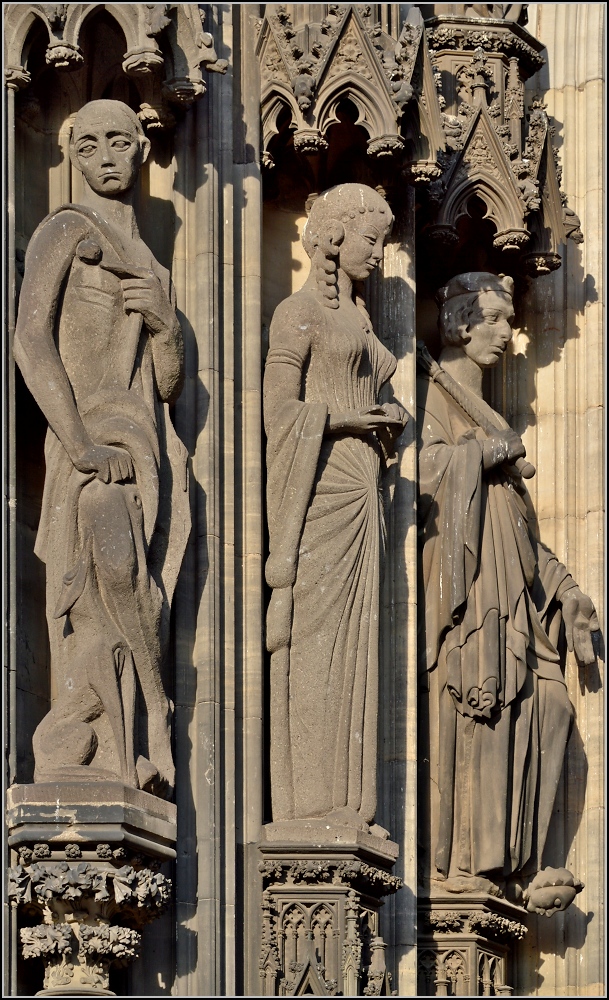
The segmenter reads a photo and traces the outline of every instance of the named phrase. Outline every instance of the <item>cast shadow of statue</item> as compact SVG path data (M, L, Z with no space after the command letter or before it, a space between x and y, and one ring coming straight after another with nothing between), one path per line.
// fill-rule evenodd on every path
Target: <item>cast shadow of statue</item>
M569 240L563 247L563 264L558 272L528 281L528 285L516 299L515 335L503 362L503 369L497 372L498 379L520 387L526 385L526 400L519 392L514 413L514 401L506 400L504 407L499 393L490 388L494 404L511 424L520 434L537 423L534 403L538 395L532 373L562 363L567 341L579 339L582 334L580 321L588 305L597 302L599 297L594 276L583 272L581 249ZM551 309L550 303L564 301L563 285L568 280L572 290L576 290L572 295L577 307L568 311ZM559 311L563 325L559 325Z
M189 456L189 487L193 528L186 551L172 611L172 630L175 637L175 686L174 749L177 773L182 777L176 786L176 798L180 818L179 835L181 843L193 845L191 849L179 851L181 863L177 879L178 897L188 904L191 900L190 890L195 891L191 901L196 905L196 887L198 883L198 870L195 790L193 784L193 742L191 736L197 704L198 677L195 656L198 613L209 573L209 552L207 536L207 494L193 473L193 464L198 440L207 423L210 400L209 392L199 376L199 351L195 331L184 313L178 308L177 313L183 333L187 372L185 388L176 405L175 422ZM181 945L176 955L175 977L179 979L197 968L196 931L187 926L185 917L177 913Z
M518 994L531 996L541 988L545 978L541 971L550 954L564 960L568 951L575 954L585 946L589 924L600 916L591 911L585 912L574 902L565 911L554 914L551 919L529 913L526 920L528 931L525 939L516 945L515 966L518 970ZM583 739L575 718L569 740L558 793L548 833L542 864L558 868L564 865L581 824L587 788L588 763Z

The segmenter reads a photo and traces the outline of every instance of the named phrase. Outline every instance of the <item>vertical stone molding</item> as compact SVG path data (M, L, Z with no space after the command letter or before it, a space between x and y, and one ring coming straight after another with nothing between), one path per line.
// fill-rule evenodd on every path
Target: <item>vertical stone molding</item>
M41 958L44 966L44 984L39 996L115 996L109 988L109 969L112 964L125 965L140 957L143 927L161 915L170 903L173 882L159 870L163 863L175 858L176 806L118 783L45 785L41 784L13 786L8 793L7 812L10 846L13 862L8 874L8 897L19 914L19 944L24 960Z

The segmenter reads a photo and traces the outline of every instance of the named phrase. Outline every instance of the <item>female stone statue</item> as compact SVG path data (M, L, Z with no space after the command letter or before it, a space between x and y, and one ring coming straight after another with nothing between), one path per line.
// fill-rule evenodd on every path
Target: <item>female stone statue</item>
M328 190L314 202L302 239L313 264L303 288L279 305L272 320L264 386L265 425L267 434L269 556L265 576L273 591L267 621L267 644L271 654L271 751L273 820L319 817L364 829L373 821L376 803L379 583L385 524L378 481L384 455L390 452L407 419L404 410L396 403L379 405L379 391L395 370L396 360L376 337L354 285L366 278L381 260L383 244L393 222L389 206L374 190L360 184L346 184Z
M439 786L439 801L434 812L435 864L439 878L483 875L497 882L512 875L529 876L539 870L573 714L557 647L562 620L568 644L582 665L595 661L591 633L599 627L594 607L556 557L538 540L530 499L519 472L525 452L521 439L482 399L482 371L497 364L511 338L513 279L475 271L455 277L440 291L442 351L437 372L418 378L419 517L423 541L422 570L424 590L424 669L428 675L432 784Z
M175 779L171 743L171 706L163 687L161 669L168 642L170 604L190 528L185 448L176 436L167 406L179 396L184 378L182 337L171 294L169 275L140 238L132 204L135 180L151 146L135 113L121 101L101 100L84 105L74 120L70 149L71 160L84 177L83 204L65 206L44 219L29 243L13 353L27 384L49 422L45 448L46 474L36 553L46 564L47 616L56 699L34 734L35 781L109 779L119 775L126 784L169 796ZM143 699L136 732L136 687L138 683Z

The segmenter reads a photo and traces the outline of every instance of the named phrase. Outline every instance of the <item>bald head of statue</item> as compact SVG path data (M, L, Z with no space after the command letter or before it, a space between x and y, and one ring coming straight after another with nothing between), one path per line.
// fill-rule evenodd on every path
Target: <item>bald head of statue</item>
M90 188L98 194L110 198L120 196L132 188L141 167L149 154L150 142L144 134L141 123L134 111L122 102L113 100L97 100L88 103L78 112L74 121L70 143L70 155L72 163L83 175Z

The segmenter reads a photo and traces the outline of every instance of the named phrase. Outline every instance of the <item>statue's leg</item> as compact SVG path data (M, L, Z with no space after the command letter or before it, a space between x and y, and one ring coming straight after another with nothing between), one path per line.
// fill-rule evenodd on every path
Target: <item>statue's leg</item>
M141 501L137 487L132 484L104 484L94 480L82 491L79 515L90 527L92 543L92 558L96 580L104 607L132 655L147 711L148 737L148 754L155 768L144 762L139 784L146 784L152 780L154 769L169 787L173 787L175 773L171 748L171 705L165 693L160 672L161 657L159 631L162 597L150 577L146 561Z
M128 785L138 788L138 783L134 755L135 680L131 652L118 642L113 648L110 644L101 642L87 660L87 675L91 688L96 692L107 714L114 736L119 763L121 778Z

